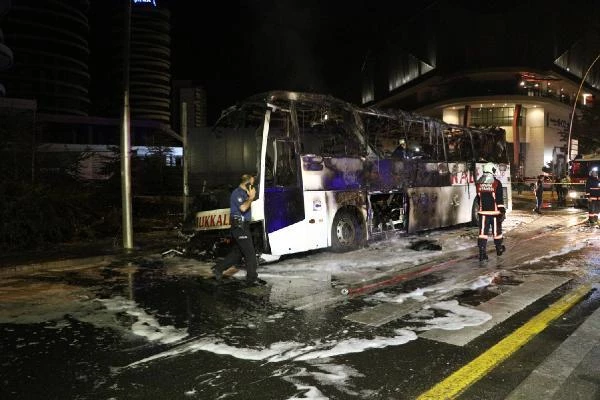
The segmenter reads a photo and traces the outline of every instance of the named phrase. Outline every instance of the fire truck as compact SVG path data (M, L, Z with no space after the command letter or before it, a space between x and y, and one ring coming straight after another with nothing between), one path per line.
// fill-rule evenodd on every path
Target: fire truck
M600 153L594 153L592 154L578 156L569 163L569 176L570 182L569 187L568 196L573 202L574 206L583 208L587 207L587 199L585 195L585 184L590 172L594 169L599 170L600 168Z

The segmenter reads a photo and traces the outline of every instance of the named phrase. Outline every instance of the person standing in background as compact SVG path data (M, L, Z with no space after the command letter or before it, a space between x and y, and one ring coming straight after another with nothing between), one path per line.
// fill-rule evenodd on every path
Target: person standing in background
M561 177L557 176L554 183L557 194L557 202L559 206L563 206L565 202L565 194L563 186L561 182Z
M588 201L588 220L589 224L594 225L598 225L598 215L600 212L600 182L598 178L598 171L596 167L590 171L588 178L586 182L585 190Z
M536 199L536 203L535 207L533 211L541 215L541 211L543 199L543 191L544 193L543 184L543 176L539 174L537 181L535 185L534 192Z

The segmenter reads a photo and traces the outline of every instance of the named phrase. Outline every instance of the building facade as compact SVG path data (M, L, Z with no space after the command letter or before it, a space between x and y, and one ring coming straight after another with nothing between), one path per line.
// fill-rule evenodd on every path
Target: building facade
M155 1L132 1L131 8L129 52L129 81L131 118L158 121L170 125L171 74L170 11ZM108 2L101 0L92 0L90 17L92 22L92 53L91 57L93 114L111 117L120 117L122 110L122 103L114 99L123 99L123 90L126 20L124 2Z
M565 159L572 112L574 108L591 107L600 87L600 64L589 72L580 93L579 87L583 77L598 51L598 36L589 28L597 25L594 11L584 8L578 9L571 4L558 5L550 10L541 2L505 2L501 10L498 3L472 4L468 2L443 1L435 3L403 25L374 47L363 68L362 103L383 108L399 108L442 119L449 123L472 126L499 126L506 129L510 150L513 175L534 176L541 174L542 169L558 159Z
M13 62L13 53L11 49L4 43L4 37L2 29L2 20L4 15L8 12L10 5L10 1L6 1L0 2L0 72L7 69L12 66ZM6 90L4 86L0 80L0 97L5 96Z
M185 102L187 118L186 122L188 131L194 128L206 127L208 123L207 110L207 98L206 91L203 86L197 84L189 80L178 80L173 82L172 120L172 126L175 131L181 132L182 122L181 118L183 105Z
M44 0L16 0L8 3L8 9L1 10L0 14L5 13L2 22L5 44L14 52L14 62L11 67L0 72L0 80L4 83L7 97L33 99L37 101L39 111L56 114L78 115L84 116L89 114L90 102L89 90L90 84L89 61L89 23L88 18L89 0L77 0L68 2Z
M115 2L102 0L22 0L0 1L0 44L0 97L0 118L8 118L24 112L34 120L37 150L48 153L77 152L112 153L112 147L120 145L124 90L124 50L126 26L125 11L126 1ZM147 1L131 0L129 69L130 115L130 134L133 154L144 155L148 148L172 147L174 155L180 158L181 137L171 129L170 12L155 0ZM90 158L84 166L86 177L98 178L100 168L96 158Z

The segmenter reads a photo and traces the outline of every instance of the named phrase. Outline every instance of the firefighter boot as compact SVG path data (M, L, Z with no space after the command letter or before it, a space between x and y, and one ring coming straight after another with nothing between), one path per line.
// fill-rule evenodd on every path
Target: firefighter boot
M503 240L501 239L495 239L494 242L496 249L496 254L499 256L501 256L506 250L505 246L502 244Z
M479 257L479 261L484 261L488 260L487 252L486 251L487 244L487 240L483 239L478 239Z

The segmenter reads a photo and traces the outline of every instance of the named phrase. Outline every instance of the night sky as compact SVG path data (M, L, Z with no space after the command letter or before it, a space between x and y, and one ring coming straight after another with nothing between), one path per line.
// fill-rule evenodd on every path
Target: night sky
M327 93L354 102L360 100L360 68L370 46L391 31L395 26L411 16L413 12L434 2L429 0L415 1L411 6L403 2L376 2L364 0L346 1L333 0L329 1L309 0L301 1L279 0L215 2L211 3L174 0L162 0L162 4L168 6L172 13L172 79L191 79L207 88L209 123L226 107L247 96L264 91L280 89Z

